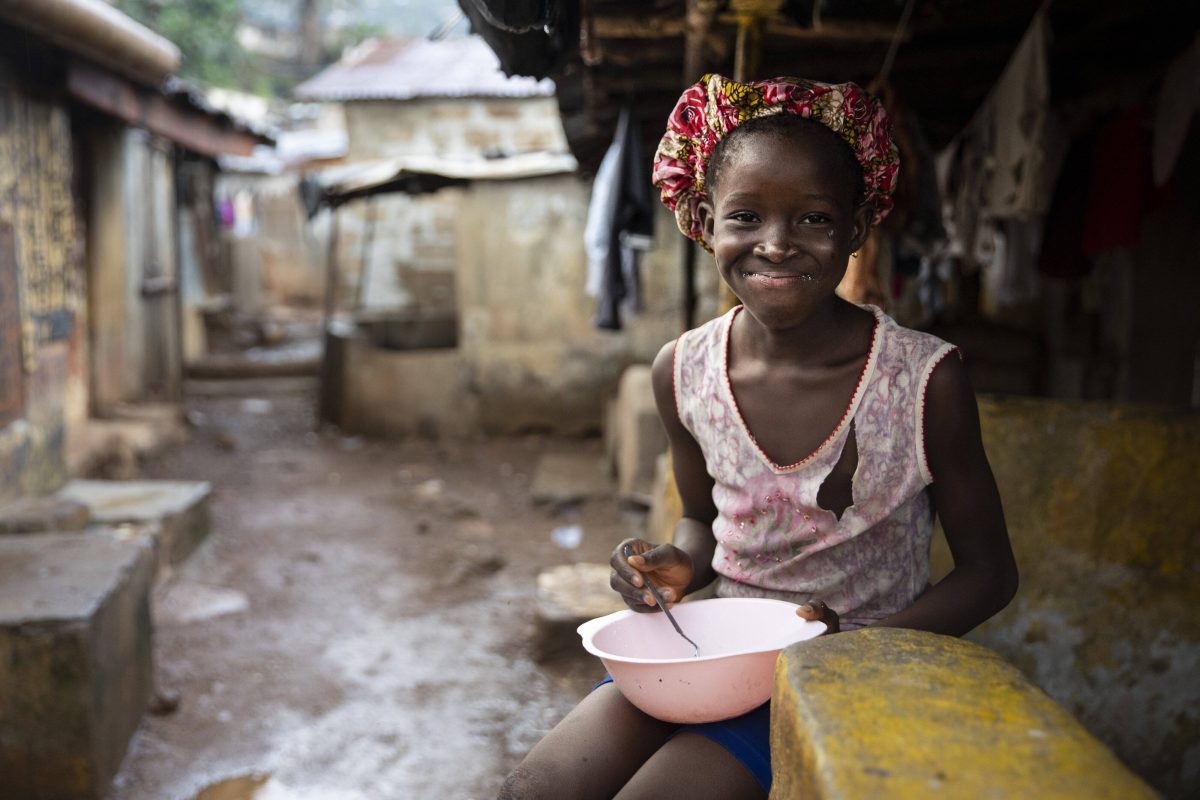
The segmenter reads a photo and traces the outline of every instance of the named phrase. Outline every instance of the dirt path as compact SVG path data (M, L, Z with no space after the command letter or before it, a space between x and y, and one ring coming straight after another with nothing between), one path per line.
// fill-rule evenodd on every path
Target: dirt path
M203 387L186 404L197 427L191 442L148 466L148 477L210 480L213 486L211 535L205 545L160 588L156 613L156 670L161 688L180 697L177 711L145 718L114 787L110 800L192 800L207 786L236 776L261 776L242 783L260 791L203 794L203 800L253 797L257 800L367 800L493 797L507 769L589 688L602 667L578 648L550 664L536 665L532 641L535 576L542 567L579 560L605 560L613 543L639 530L640 517L603 498L572 508L540 508L529 500L529 483L539 457L552 451L603 455L599 441L565 441L536 437L463 443L426 441L376 442L312 432L314 384L285 379ZM578 549L565 550L552 542L551 531L565 524L581 524L586 535Z

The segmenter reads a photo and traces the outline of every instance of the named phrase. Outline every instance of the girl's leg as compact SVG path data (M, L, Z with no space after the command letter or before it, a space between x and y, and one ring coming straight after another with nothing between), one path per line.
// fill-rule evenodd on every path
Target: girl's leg
M691 800L764 800L768 794L745 765L717 742L698 734L685 731L678 734L657 751L627 783L614 800L638 800L644 798L687 798Z
M594 690L533 748L507 778L500 792L499 800L583 800L612 798L679 726L651 718L629 703L614 684L608 683Z

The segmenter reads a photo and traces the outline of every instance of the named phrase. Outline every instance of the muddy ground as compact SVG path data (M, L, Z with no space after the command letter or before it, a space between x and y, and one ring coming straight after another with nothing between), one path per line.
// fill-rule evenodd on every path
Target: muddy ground
M146 464L146 477L211 481L211 534L202 548L161 584L156 594L156 673L162 697L178 696L178 708L144 718L109 800L369 800L494 797L506 771L593 685L603 668L574 642L548 660L534 620L535 577L541 568L576 561L605 561L614 543L641 530L643 515L603 496L575 504L538 505L530 498L530 484L540 458L559 452L602 461L602 442L534 437L464 442L426 440L372 441L314 429L314 381L293 379L192 383L186 404L194 429L190 442ZM554 542L553 531L573 525L583 528L583 541L573 550Z

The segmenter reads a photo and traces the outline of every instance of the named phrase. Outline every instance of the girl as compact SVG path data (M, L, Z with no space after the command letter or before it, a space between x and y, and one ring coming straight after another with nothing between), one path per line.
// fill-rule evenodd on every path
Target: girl
M664 346L652 366L656 401L668 435L683 512L671 544L656 546L641 540L623 541L612 554L612 585L635 611L654 610L645 582L651 580L671 603L715 580L717 596L773 597L797 602L804 617L825 620L831 633L868 625L908 627L961 636L1003 608L1016 591L1017 575L994 481L981 442L974 396L952 345L901 327L875 307L853 305L834 294L850 259L887 212L899 163L882 106L853 84L831 85L785 78L746 85L708 75L681 97L655 157L654 180L684 233L714 253L718 271L742 305ZM769 704L731 721L682 727L650 718L635 708L607 681L581 702L513 771L500 795L505 798L763 798L770 790ZM940 517L956 565L948 577L929 587L929 547L934 512Z

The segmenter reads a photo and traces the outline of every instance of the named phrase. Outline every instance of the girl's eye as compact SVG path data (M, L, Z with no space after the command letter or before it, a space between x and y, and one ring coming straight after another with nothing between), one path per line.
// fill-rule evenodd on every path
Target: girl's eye
M802 218L802 222L809 224L826 224L832 221L827 215L816 213L806 215Z
M747 211L739 211L730 214L729 218L735 222L744 223L752 223L758 220L757 216L751 212Z

